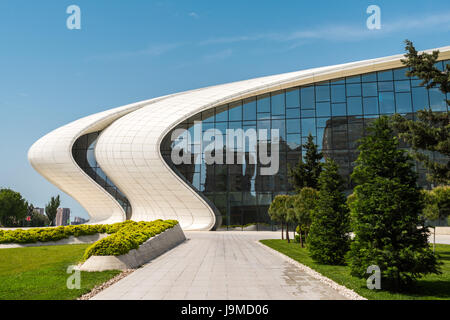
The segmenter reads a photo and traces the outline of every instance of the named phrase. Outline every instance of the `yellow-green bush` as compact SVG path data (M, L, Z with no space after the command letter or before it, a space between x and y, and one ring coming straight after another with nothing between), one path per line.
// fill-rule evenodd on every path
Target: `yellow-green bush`
M123 229L131 231L131 228L136 227L136 224L142 224L132 221L127 221L108 225L83 225L63 226L52 228L38 228L26 229L4 230L0 230L0 244L5 243L28 243L43 242L56 241L67 238L71 236L80 237L78 236L92 235L101 233L114 234ZM157 226L161 220L158 220L153 222L141 222L145 224L151 224L156 223ZM137 234L135 237L139 237Z
M84 260L88 259L91 255L102 256L114 255L114 256L126 254L132 249L136 249L143 243L150 238L178 224L178 221L174 220L157 220L150 222L139 222L129 221L116 232L111 235L96 242L87 248L83 257Z

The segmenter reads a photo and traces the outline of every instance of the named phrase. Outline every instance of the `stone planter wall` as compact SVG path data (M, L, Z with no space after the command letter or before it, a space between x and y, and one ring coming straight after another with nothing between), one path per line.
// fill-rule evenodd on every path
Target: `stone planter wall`
M178 224L173 227L149 239L141 245L138 249L134 249L123 255L117 256L92 256L83 263L80 267L80 271L94 271L117 270L135 269L150 261L155 258L186 240L185 236L179 224Z

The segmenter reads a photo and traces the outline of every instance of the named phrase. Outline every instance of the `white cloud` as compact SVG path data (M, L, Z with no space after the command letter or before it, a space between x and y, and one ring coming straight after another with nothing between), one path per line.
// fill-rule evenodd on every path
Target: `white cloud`
M233 55L233 50L228 48L224 50L210 54L205 55L203 56L203 60L207 62L214 62L218 61L223 60Z
M415 29L429 30L439 28L450 29L450 11L449 13L433 14L421 17L405 17L398 19L394 22L382 23L382 28L379 30L368 30L364 23L357 25L330 25L322 27L288 32L271 32L265 33L212 38L199 42L200 45L221 44L228 44L241 42L258 41L295 42L299 40L309 40L346 41L355 41L365 39L371 37L378 36Z
M153 45L143 49L132 51L117 52L98 55L87 58L88 61L97 60L118 60L135 57L144 56L151 56L149 57L159 56L163 54L173 50L183 45L182 43L168 43L162 44Z
M190 12L188 15L193 18L198 19L199 17L199 15L195 12Z

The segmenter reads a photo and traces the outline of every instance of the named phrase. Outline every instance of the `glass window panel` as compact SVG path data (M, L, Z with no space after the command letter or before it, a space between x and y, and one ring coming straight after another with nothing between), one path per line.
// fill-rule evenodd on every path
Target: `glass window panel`
M263 94L265 95L258 96L257 99L257 112L260 113L270 113L270 95L268 94Z
M411 113L412 111L411 97L410 93L397 93L396 96L396 112L399 113Z
M393 71L394 75L394 80L405 80L409 78L406 76L406 72L408 71L408 68L403 68L399 69L396 69Z
M348 98L347 99L347 103L348 115L361 115L363 114L362 109L362 98L360 97L350 97Z
M412 88L413 108L414 112L421 110L425 108L429 108L428 95L428 94L427 90L423 87L418 87L416 88Z
M408 80L402 80L400 81L395 81L395 91L398 92L410 92L411 88L410 85L410 81Z
M383 114L391 114L395 113L395 106L394 93L390 92L381 92L379 95L379 101L380 113Z
M228 121L228 107L226 104L225 106L221 106L216 108L216 117L215 115L216 122L227 121Z
M262 120L264 121L258 120L257 123L258 132L260 130L267 130L267 139L270 140L270 132L271 124L270 120ZM259 140L259 136L258 134L258 138Z
M345 102L346 100L345 86L343 85L332 85L331 88L331 100L333 103L338 102Z
M300 116L300 109L296 108L297 109L286 109L286 118L299 118Z
M435 67L441 71L442 71L444 70L442 61L437 62L435 63Z
M394 90L393 83L392 81L385 81L381 82L378 82L378 90L381 91L392 91Z
M378 98L376 97L371 97L367 98L364 98L363 101L363 108L364 114L378 114Z
M202 121L206 123L209 123L214 122L215 109L211 109L203 112L202 113Z
M411 86L414 87L419 87L423 86L420 84L424 81L416 78L412 78L411 81Z
M330 83L335 84L345 84L345 78L340 78L336 79L330 80Z
M330 101L330 86L328 85L325 85L321 86L317 86L315 87L316 95L316 101Z
M271 114L269 113L258 113L257 116L257 120L260 120L271 119Z
M446 98L444 94L437 88L431 88L429 90L430 108L434 111L447 111L446 103L445 100Z
M242 120L242 103L240 102L236 102L234 103L230 103L229 108L229 120L232 121L237 121Z
M346 85L347 93L347 97L352 96L361 96L361 85L360 83L356 83L354 84L348 84Z
M346 83L360 83L361 81L361 76L359 75L355 76L349 77L346 78Z
M301 112L301 116L306 118L309 117L315 117L315 110L313 109L306 110L302 109Z
M287 89L286 92L286 108L299 108L300 104L300 93L299 88L296 88L292 89Z
M301 88L301 107L306 109L313 108L314 108L315 104L314 86L308 86L310 87L305 87Z
M284 115L285 113L285 98L284 91L278 91L280 92L273 93L271 98L272 108L272 114L275 115Z
M331 121L329 117L325 118L317 118L317 127L326 127L330 121Z
M301 135L299 134L288 134L287 137L287 144L290 151L299 151L301 148Z
M285 120L272 120L272 129L278 129L279 131L279 135L284 141L286 136L285 133Z
M250 99L248 99L244 100L243 111L243 116L244 120L256 120L256 99L254 98Z
M363 83L362 87L363 89L363 95L364 97L377 96L377 83Z
M367 73L369 74L365 74L361 75L362 82L372 82L377 81L376 73Z
M392 70L388 70L386 71L381 71L377 72L378 76L378 81L388 81L393 80L393 75Z
M330 103L328 102L319 102L317 103L316 112L317 116L321 117L330 116L331 114Z
M308 136L310 132L314 137L316 132L315 127L315 118L309 118L307 119L302 119L301 122L302 136Z
M332 116L346 116L346 104L344 103L335 103L337 104L332 104Z
M300 133L300 119L288 119L287 121L286 119L287 133Z

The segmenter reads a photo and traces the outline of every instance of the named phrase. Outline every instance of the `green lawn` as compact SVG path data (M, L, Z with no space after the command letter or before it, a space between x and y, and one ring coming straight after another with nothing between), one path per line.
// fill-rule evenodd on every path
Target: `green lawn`
M350 275L349 267L345 266L336 266L322 265L315 262L311 259L306 248L301 248L299 244L291 242L289 245L285 240L261 240L262 243L280 252L313 269L340 284L355 291L362 296L371 299L380 299L389 300L400 299L404 300L409 299L450 299L450 245L436 244L436 251L440 256L443 263L441 271L442 275L428 275L419 280L417 286L407 292L401 293L393 293L381 290L369 290L366 286L366 280L357 278Z
M81 288L71 290L67 288L66 284L67 278L71 275L66 272L68 265L76 265L81 259L85 250L90 244L83 244L79 245L72 245L50 246L0 249L0 300L6 300L50 299L61 300L74 299L90 291L93 287L106 281L121 272L119 271L91 272L81 272Z

